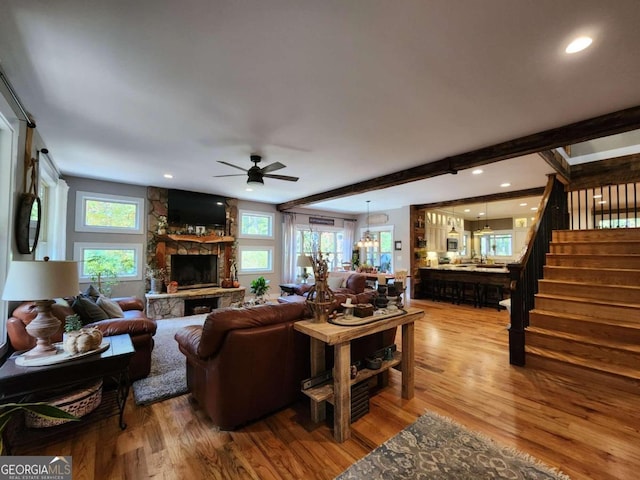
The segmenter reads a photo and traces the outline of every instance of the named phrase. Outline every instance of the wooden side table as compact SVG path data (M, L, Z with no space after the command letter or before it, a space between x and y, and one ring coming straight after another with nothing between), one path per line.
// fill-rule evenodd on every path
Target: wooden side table
M15 362L15 354L8 359L0 368L0 403L15 401L27 401L36 394L42 394L52 389L72 385L89 380L107 377L113 379L117 386L115 397L119 415L119 424L122 430L126 428L124 421L124 410L130 387L128 372L130 360L135 350L128 334L104 337L110 344L108 349L101 353L83 357L79 359L45 366L18 366ZM58 432L68 425L63 425L46 429Z
M333 384L322 385L302 391L311 398L311 416L314 423L324 420L326 413L326 402L334 404L334 437L338 443L350 439L351 403L351 386L401 363L402 363L402 398L411 399L414 395L414 322L424 316L424 312L416 308L408 308L406 314L359 326L340 326L329 323L316 323L311 320L304 320L295 323L294 328L311 337L311 376L317 375L325 370L325 345L334 345ZM350 379L350 356L351 340L384 331L402 325L402 352L395 352L393 360L385 360L379 370L360 370L355 379Z

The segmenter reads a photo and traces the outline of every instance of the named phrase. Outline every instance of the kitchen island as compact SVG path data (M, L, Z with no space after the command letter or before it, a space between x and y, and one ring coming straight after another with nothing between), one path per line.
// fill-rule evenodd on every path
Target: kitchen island
M434 267L425 267L419 268L420 298L429 298L435 301L450 301L454 303L470 303L479 308L485 306L492 306L498 309L503 308L499 302L509 297L509 272L505 265L489 264L453 264Z

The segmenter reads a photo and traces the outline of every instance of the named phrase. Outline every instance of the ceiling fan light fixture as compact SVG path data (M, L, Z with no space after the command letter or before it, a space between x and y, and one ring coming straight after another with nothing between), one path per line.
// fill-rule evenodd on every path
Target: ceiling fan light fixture
M260 187L264 185L264 182L262 174L258 171L253 171L251 168L248 172L247 185L254 187Z

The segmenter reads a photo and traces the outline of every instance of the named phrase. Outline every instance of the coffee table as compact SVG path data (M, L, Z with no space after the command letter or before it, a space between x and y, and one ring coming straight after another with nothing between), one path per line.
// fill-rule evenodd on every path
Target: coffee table
M329 323L317 323L312 320L305 320L294 323L294 329L311 337L311 376L317 375L325 371L325 345L334 345L334 355L333 384L319 386L302 391L311 398L311 421L318 422L324 420L326 413L326 401L334 404L334 437L337 442L343 442L350 437L351 409L351 386L402 363L402 398L411 399L414 395L414 322L424 316L424 311L410 306L405 314L358 326L341 326ZM384 360L380 369L374 370L361 370L354 380L350 378L350 345L352 340L390 329L402 325L402 352L395 352L393 360Z
M106 350L98 354L85 356L75 360L44 366L22 366L16 365L16 354L12 355L0 368L0 404L13 401L18 402L29 401L35 394L43 394L52 389L100 378L107 377L113 379L117 386L115 397L119 414L119 424L121 429L125 429L124 416L124 410L130 387L128 372L130 360L135 351L129 335L123 334L104 338L110 345ZM51 428L64 428L60 426Z

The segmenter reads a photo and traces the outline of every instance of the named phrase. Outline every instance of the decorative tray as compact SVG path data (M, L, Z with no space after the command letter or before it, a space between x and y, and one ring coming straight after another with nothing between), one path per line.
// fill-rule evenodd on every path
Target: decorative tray
M62 342L54 343L53 345L57 350L56 354L42 357L30 358L25 356L24 353L15 357L15 363L19 366L45 366L79 359L106 351L110 345L110 341L103 340L100 346L96 349L87 352L76 354L72 354L64 351Z
M352 316L346 317L343 315L339 315L335 318L328 319L328 322L336 325L345 326L359 326L402 315L407 313L404 309L390 310L383 309L375 311L372 316L364 317L358 317Z

